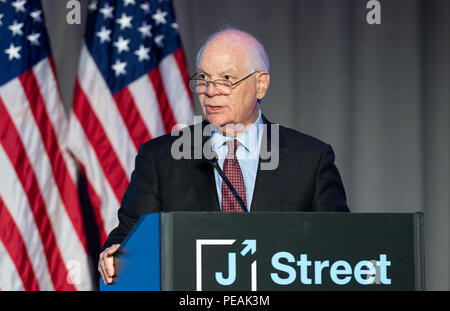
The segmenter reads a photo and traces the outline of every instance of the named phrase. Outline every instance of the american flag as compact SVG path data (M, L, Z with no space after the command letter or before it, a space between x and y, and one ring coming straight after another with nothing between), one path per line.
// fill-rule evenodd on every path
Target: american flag
M189 76L171 1L164 0L142 1L134 0L101 0L89 2L87 28L82 48L75 88L70 128L70 149L87 179L87 188L94 211L95 221L98 227L101 244L105 241L109 232L118 224L117 211L130 178L138 148L145 141L172 131L177 124L191 124L193 120L192 96L187 81Z
M58 91L53 61L50 52L49 42L45 26L44 16L40 1L34 0L0 0L0 266L0 290L85 290L93 288L90 262L87 255L87 241L76 183L76 167L65 150L68 121Z

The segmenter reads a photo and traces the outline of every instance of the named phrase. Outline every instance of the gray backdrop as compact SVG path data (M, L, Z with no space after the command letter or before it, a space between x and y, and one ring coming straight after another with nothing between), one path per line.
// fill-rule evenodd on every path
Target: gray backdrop
M425 216L426 270L426 287L432 290L450 290L450 284L450 186L450 131L449 126L450 86L450 0L381 0L381 25L368 25L366 21L366 0L245 0L235 1L213 0L174 0L178 24L191 72L195 71L195 54L205 38L211 33L225 26L234 26L254 34L265 46L271 60L271 84L267 95L262 104L262 109L268 119L310 134L331 144L336 152L336 162L341 173L348 197L349 206L353 212L408 212L423 211ZM52 46L66 107L70 108L81 37L84 31L86 0L81 1L83 13L81 25L67 25L65 0L43 0ZM197 104L196 111L201 114Z

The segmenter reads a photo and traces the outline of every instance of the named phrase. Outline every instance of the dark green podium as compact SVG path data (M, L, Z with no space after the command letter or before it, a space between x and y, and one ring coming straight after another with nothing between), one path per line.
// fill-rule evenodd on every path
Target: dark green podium
M424 290L424 280L423 213L417 213L257 213L176 212L144 215L123 243L116 259L118 274L114 284L106 286L100 283L100 290L188 290L192 291L211 290Z

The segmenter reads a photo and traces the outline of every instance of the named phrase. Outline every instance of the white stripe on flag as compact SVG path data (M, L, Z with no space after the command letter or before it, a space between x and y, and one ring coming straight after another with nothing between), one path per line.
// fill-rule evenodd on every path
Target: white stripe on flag
M5 248L1 240L0 241L0 291L24 291L24 286L13 262Z
M66 138L68 122L67 116L60 98L58 91L58 86L56 82L56 78L53 74L50 63L48 58L45 58L33 67L33 72L39 85L40 91L45 102L46 110L55 130L60 147L65 142Z
M144 75L129 85L129 89L132 95L135 102L137 108L150 134L151 138L154 138L165 134L165 129L158 102L153 86L148 76L149 75Z
M103 78L89 52L85 44L83 44L81 52L80 65L78 74L78 78L80 85L90 104L105 131L109 141L114 149L129 179L134 166L134 159L137 153L136 149L120 114L113 98Z
M46 210L51 222L53 231L57 240L57 244L65 263L76 260L80 265L80 272L84 283L74 284L88 290L92 287L90 275L88 258L82 245L64 208L64 204L60 196L56 182L52 173L51 163L45 150L40 132L30 108L29 104L21 84L17 78L0 88L0 95L4 98L9 99L4 101L6 109L8 110L19 133L24 146L27 150L27 154L32 166L39 185L40 190L46 206Z
M171 108L178 123L189 125L193 124L193 112L190 98L187 92L186 87L177 63L172 53L167 56L160 62L159 66L162 78L168 97Z

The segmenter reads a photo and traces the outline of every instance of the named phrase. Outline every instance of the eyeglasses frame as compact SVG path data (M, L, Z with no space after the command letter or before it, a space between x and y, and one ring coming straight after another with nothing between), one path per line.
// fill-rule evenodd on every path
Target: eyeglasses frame
M242 82L251 76L256 73L260 73L261 71L256 70L239 80L233 83L233 82L227 80L221 79L217 79L212 81L203 79L197 79L193 78L198 74L198 72L194 73L188 80L188 84L192 81L204 81L207 83L206 86L206 90L208 89L209 82L213 84L215 89L216 89L216 81L225 81L230 82L231 86L231 90L233 90L234 86L235 86ZM206 93L206 91L199 93L194 90L192 90L193 92L197 94L201 94ZM191 85L190 88L192 89Z

